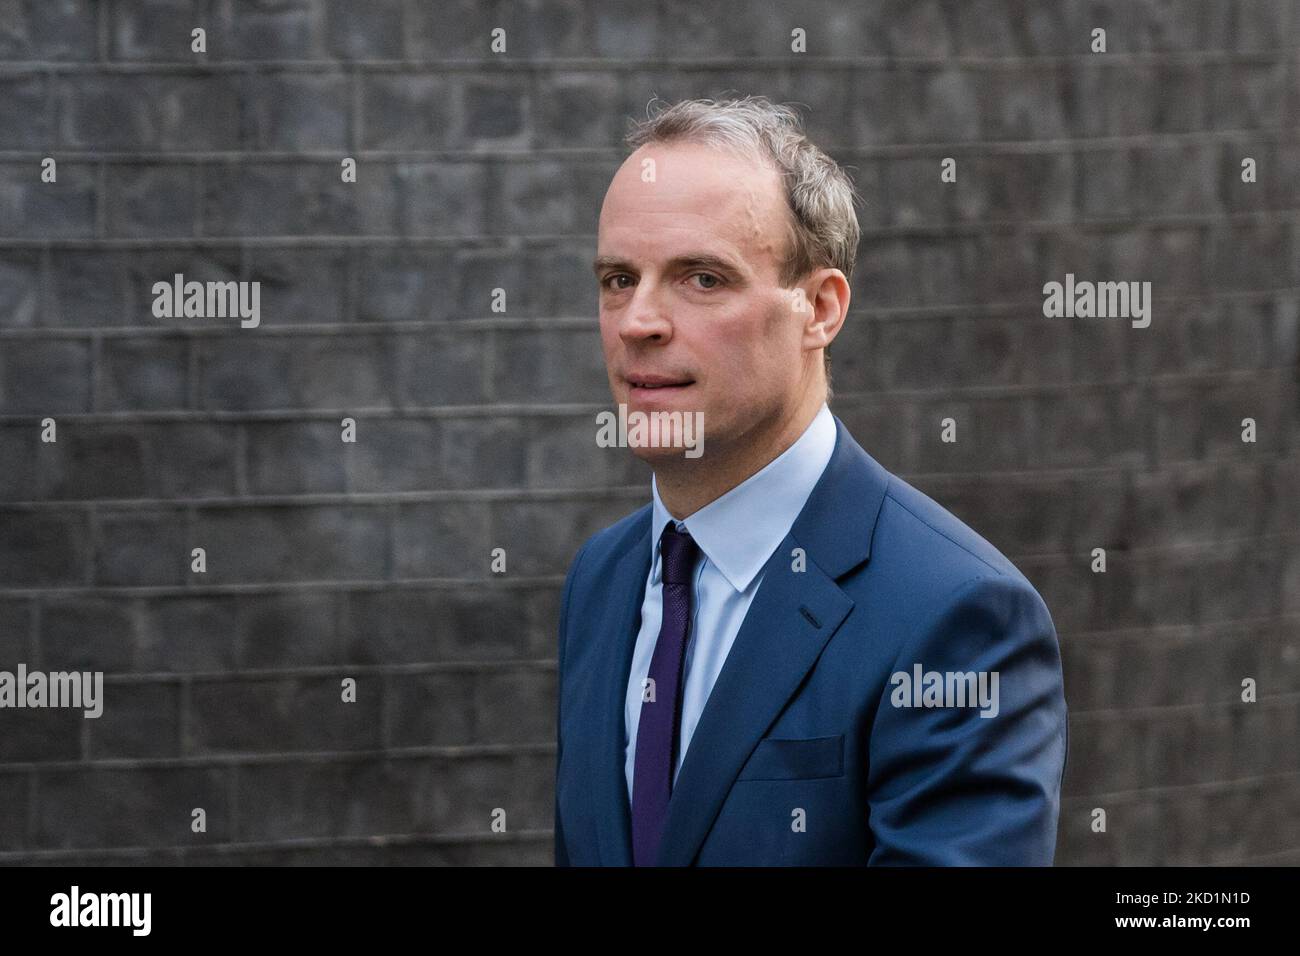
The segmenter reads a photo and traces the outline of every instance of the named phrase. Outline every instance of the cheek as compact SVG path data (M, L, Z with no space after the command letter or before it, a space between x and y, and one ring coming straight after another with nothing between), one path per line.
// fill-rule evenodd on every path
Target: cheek
M784 365L788 363L772 336L784 334L777 329L765 328L762 320L756 319L753 311L721 319L717 316L710 326L708 335L696 343L695 355L708 355L707 364L712 373L713 384L721 387L726 394L728 403L746 404L752 396L760 395L770 390L774 378L784 374Z
M603 351L606 356L614 355L621 342L613 321L601 315L599 322L599 332Z
M731 323L727 331L727 340L735 343L739 365L770 375L778 375L789 370L798 347L798 329L783 300L765 302L760 306L751 309Z

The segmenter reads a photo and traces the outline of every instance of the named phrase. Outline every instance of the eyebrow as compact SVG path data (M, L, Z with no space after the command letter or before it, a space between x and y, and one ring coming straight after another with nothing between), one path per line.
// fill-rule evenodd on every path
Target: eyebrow
M728 258L708 253L692 252L675 257L668 262L668 268L702 267L711 268L736 275L742 274L742 270ZM628 261L616 257L606 256L598 256L592 263L593 272L597 274L604 270L615 268L628 271L636 271L634 266Z

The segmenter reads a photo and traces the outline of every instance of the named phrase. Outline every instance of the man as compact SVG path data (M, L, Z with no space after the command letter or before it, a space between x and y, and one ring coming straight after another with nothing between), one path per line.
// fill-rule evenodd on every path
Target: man
M796 113L761 99L683 102L655 114L628 137L634 150L615 175L600 211L597 268L603 348L613 397L627 412L674 422L665 441L634 443L654 472L651 503L587 540L568 571L560 620L555 856L557 865L1048 865L1053 858L1067 741L1060 654L1051 616L1035 589L1002 554L958 519L870 458L829 410L828 349L846 319L858 233L852 184L840 168L805 138ZM695 414L703 421L702 453L690 454L684 425Z

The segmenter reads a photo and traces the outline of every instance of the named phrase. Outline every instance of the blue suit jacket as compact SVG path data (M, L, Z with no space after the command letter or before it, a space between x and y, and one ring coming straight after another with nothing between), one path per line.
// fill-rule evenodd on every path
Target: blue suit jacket
M1067 713L1057 639L1049 611L1031 584L999 551L938 504L883 468L859 446L838 418L833 457L787 536L766 564L764 578L703 710L672 792L658 865L1050 865L1053 859L1067 742ZM650 505L588 539L571 566L564 589L560 622L555 854L556 865L631 865L630 810L624 773L624 699L651 554ZM982 718L978 708L895 707L891 676L920 664L925 672L999 672L999 713ZM807 569L797 570L796 549L804 549Z

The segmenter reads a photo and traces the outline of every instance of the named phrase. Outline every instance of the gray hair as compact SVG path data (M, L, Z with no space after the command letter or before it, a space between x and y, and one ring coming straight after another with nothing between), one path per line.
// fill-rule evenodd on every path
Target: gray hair
M789 209L791 235L780 269L780 284L788 288L815 268L836 267L851 279L861 232L854 205L858 198L847 172L808 139L800 115L789 106L776 104L761 96L747 96L741 99L690 99L653 111L654 99L647 109L647 120L634 123L625 141L632 150L651 143L679 141L721 147L745 157L765 157L781 176Z

